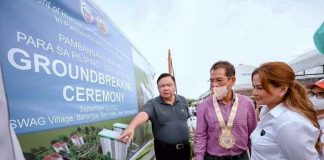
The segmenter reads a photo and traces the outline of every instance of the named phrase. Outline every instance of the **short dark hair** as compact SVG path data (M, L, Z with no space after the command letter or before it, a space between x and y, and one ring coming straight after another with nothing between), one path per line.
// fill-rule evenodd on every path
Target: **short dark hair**
M224 68L226 73L225 73L227 77L230 77L235 76L235 68L230 62L226 61L219 61L215 63L214 63L211 68L210 71L211 72L213 70L215 70L219 68Z
M175 80L174 76L170 75L172 74L167 73L163 73L158 77L157 82L157 84L160 80L161 79L165 77L171 77L171 78L175 84Z

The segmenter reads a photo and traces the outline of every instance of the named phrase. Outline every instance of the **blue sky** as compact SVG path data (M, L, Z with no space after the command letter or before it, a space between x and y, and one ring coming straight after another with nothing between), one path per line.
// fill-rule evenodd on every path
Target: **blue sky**
M188 98L196 98L208 89L209 70L212 64L219 60L228 60L236 66L242 64L257 66L264 62L273 61L281 61L288 62L300 55L315 48L312 37L316 30L324 20L324 0L286 0L282 1L268 0L193 0L126 0L122 1L118 0L94 0L101 8L115 23L124 34L152 65L155 69L157 75L163 72L167 72L167 57L168 49L171 49L175 73L178 85L178 93Z

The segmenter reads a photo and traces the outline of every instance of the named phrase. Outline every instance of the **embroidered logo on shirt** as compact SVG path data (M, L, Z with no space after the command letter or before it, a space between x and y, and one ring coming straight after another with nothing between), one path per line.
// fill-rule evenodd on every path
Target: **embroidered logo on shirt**
M264 136L266 132L264 132L266 131L262 129L260 135L263 136Z

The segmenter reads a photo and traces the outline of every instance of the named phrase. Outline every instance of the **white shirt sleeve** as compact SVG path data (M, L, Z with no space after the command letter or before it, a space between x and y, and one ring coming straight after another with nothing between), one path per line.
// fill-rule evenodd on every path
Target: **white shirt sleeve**
M11 126L10 124L11 136L11 137L13 145L14 152L16 160L25 160L20 144L14 131L12 127Z
M318 159L318 154L314 146L316 142L317 138L313 138L319 136L319 131L314 127L310 126L310 124L307 124L300 121L288 121L280 126L277 130L276 132L276 136L278 141L279 146L284 155L285 155L289 158L287 159L296 160L314 160Z

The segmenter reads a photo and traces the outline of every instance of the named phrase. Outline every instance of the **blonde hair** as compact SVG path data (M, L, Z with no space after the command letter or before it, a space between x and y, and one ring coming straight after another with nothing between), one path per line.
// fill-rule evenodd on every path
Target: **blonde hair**
M283 97L282 103L288 107L299 112L303 115L308 119L309 119L314 126L319 129L320 128L319 124L317 120L316 112L313 107L313 105L309 99L307 95L306 90L300 83L295 80L295 74L291 67L287 64L283 62L269 62L263 64L259 67L254 70L252 74L252 77L257 74L260 76L262 86L266 92L271 93L268 83L275 87L288 86L287 91ZM315 146L319 154L321 154L322 143L320 141L320 135Z

